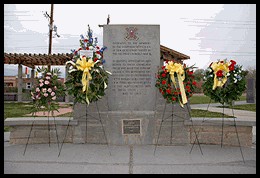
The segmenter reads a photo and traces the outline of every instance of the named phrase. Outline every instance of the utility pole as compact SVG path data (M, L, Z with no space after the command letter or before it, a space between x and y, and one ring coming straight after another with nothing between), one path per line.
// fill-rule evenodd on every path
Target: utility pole
M51 10L50 17L49 32L49 49L48 54L50 55L51 54L52 44L52 38L53 24L53 10L54 6L55 5L51 4ZM50 71L51 66L52 65L48 64L48 70Z

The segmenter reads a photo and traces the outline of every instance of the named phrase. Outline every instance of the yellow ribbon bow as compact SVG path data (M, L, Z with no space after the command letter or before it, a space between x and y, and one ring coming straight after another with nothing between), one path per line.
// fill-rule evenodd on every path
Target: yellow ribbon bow
M178 63L174 63L173 61L169 61L166 65L166 67L165 67L167 71L168 72L169 72L171 79L171 80L173 83L175 87L176 88L177 88L175 79L174 74L176 73L177 75L179 86L181 92L182 102L180 100L180 104L183 108L183 105L187 103L187 100L185 91L184 87L183 82L185 78L185 75L184 70L182 65Z
M214 81L213 85L212 90L215 90L217 86L218 87L224 87L222 86L226 83L227 79L227 75L226 75L229 71L228 63L220 62L214 62L213 64L212 62L211 68L213 69L214 73ZM218 78L217 73L218 71L222 71L223 77L222 75L221 79Z
M87 95L89 85L89 81L93 78L92 77L90 73L91 67L94 67L94 63L92 59L89 59L88 62L85 56L83 57L80 58L82 59L78 59L76 63L77 69L83 71L82 80L81 79L83 87L82 90L84 93L86 90L86 100L89 105L89 101Z

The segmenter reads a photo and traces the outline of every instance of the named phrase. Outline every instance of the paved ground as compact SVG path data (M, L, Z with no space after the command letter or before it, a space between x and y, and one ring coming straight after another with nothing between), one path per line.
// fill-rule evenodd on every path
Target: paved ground
M191 152L192 145L182 146L158 146L154 155L155 145L136 146L118 146L90 144L64 144L62 148L60 156L58 158L59 150L61 145L55 144L42 144L28 145L27 149L24 156L25 145L9 145L9 132L5 132L4 136L4 173L7 174L256 174L256 127L254 127L253 133L254 135L253 146L249 148L243 147L232 147L216 145L201 145L203 155L201 153L198 145L195 145ZM240 117L242 116L248 119L256 119L256 112L249 112L234 110L235 116ZM191 109L207 109L207 104L205 105L191 105ZM215 106L218 104L210 104L211 111L220 111ZM225 113L229 113L228 109L225 109Z
M158 146L154 155L155 145L137 146L117 146L90 144L64 144L62 148L60 156L58 157L59 151L58 144L46 144L28 145L27 149L24 156L25 145L11 145L7 142L4 143L4 173L7 174L256 174L256 147L248 148L242 147L242 155L239 147L229 147L223 146L222 148L218 145L201 145L203 155L196 144L191 152L191 145L185 146ZM243 163L243 156L245 161Z

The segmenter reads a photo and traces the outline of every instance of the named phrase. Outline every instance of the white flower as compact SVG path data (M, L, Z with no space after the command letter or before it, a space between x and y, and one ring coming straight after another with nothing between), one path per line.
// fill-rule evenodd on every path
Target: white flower
M53 99L51 100L56 100L56 96L55 96L51 98Z
M52 91L52 89L50 88L48 88L48 92L51 93Z
M34 96L31 96L32 99L35 99Z
M53 75L49 72L45 74L49 75Z
M39 82L41 83L45 80L42 79L40 79Z
M230 75L229 71L226 75L226 76L230 76Z
M89 50L93 50L94 49L93 46L89 46Z
M210 68L206 69L210 72L212 72L212 69Z
M235 78L237 75L238 74L234 74Z
M209 74L209 77L213 77L212 73L210 76Z
M54 90L57 90L57 88L58 87L54 86Z
M96 57L99 59L101 59L101 55L100 54L96 54Z
M59 74L55 73L52 75L56 76Z
M234 83L238 82L237 81L237 79L236 78L232 78L234 79Z

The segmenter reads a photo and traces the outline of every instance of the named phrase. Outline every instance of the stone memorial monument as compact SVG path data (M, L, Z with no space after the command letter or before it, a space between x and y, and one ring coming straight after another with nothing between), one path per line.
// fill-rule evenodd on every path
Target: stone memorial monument
M92 103L88 106L81 104L76 104L74 111L74 119L80 122L74 129L73 138L73 143L106 143L119 145L126 144L155 144L160 123L162 119L163 110L165 101L159 93L155 85L157 72L160 65L160 25L130 25L103 25L103 46L107 47L103 57L106 62L104 66L106 70L113 74L109 76L108 87L105 96L96 103ZM166 121L167 125L162 127L163 129L161 136L164 143L171 143L173 139L179 143L188 143L188 133L184 128L183 122L174 122L172 118L170 122ZM185 108L181 109L177 102L173 109L173 104L168 104L164 114L172 114L172 108L176 114L181 113L184 118L188 117ZM171 135L171 141L168 141L169 135ZM180 132L185 134L180 136ZM172 135L178 132L178 134Z

